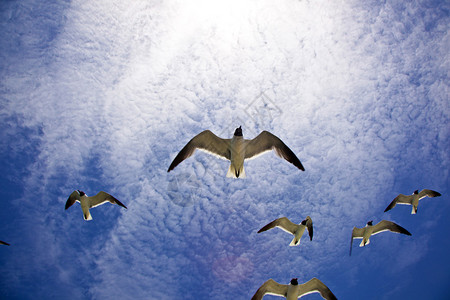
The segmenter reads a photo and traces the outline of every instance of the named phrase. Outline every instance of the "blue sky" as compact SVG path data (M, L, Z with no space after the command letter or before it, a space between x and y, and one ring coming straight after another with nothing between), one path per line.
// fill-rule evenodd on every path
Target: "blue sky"
M449 3L444 1L279 1L179 1L158 1L2 1L0 5L0 173L0 239L12 245L0 247L0 295L6 299L250 299L262 283L270 278L286 285L293 276L303 282L318 276L339 299L442 299L450 294L449 219L449 86ZM252 138L265 129L280 137L297 155L306 169L304 173L270 153L246 163L246 180L225 179L228 163L199 152L168 174L166 170L177 153L195 135L206 129L228 139L241 124L245 138ZM390 219L411 231L412 237L386 233L373 237L369 246L360 249L355 242L351 258L348 254L352 227ZM65 201L75 188L92 195L103 189L116 197L129 208L105 205L91 210L93 221L85 222L78 204L64 212ZM298 223L310 214L315 225L313 242L304 237L299 247L288 247L291 237L277 229L257 234L258 228L283 215ZM417 215L410 215L411 207L400 206L386 213L382 212L398 193L409 194L424 187L441 192L442 197L421 201ZM320 299L318 293L304 298Z

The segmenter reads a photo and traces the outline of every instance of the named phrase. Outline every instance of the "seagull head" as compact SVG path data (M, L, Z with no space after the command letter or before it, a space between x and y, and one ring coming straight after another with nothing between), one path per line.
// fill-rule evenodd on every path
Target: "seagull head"
M367 221L367 226L372 226L373 224L373 220L372 220L368 222Z
M298 279L297 278L293 278L292 280L291 278L290 284L293 285L298 285Z
M418 190L416 190L412 193L414 194L418 194Z
M239 128L236 128L234 135L235 136L243 136L241 126L237 127Z
M307 221L307 219L306 219L302 221L301 224L302 225L306 225Z
M86 195L83 191L79 190L76 190L79 192L80 196L85 196Z

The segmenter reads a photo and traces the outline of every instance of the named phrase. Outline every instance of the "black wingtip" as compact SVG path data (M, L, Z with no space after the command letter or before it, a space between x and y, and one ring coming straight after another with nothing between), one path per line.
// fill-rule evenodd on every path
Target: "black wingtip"
M118 204L120 206L125 208L126 209L128 208L122 203L116 199L116 204Z

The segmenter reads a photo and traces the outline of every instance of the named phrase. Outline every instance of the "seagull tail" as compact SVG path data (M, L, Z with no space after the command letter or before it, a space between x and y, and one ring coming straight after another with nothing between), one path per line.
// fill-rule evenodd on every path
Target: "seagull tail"
M246 176L243 164L239 169L240 170L236 170L235 166L232 164L230 164L230 166L226 175L226 177L233 178L245 178Z
M290 246L295 246L299 245L300 241L300 239L298 240L296 240L295 236L289 245Z
M84 215L84 219L87 221L92 220L92 217L89 211L88 209L87 213L82 214Z
M370 243L370 239L367 239L367 241L363 241L365 240L363 239L360 244L359 247L362 247L369 244Z
M417 212L417 206L416 208L413 204L411 214L416 214Z

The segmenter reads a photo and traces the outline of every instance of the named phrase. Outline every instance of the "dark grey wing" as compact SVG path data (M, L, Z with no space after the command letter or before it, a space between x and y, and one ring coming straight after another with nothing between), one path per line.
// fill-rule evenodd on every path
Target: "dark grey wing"
M78 191L73 191L66 202L65 206L65 210L66 210L76 202L77 200L80 201L80 195Z
M92 208L103 204L107 202L109 202L112 204L116 204L125 208L127 208L127 207L114 197L111 195L103 191L101 191L96 195L91 197L87 197L89 198L89 208Z
M397 224L390 221L384 220L382 220L377 224L373 226L373 231L372 235L374 235L384 231L389 231L397 233L405 234L411 236L411 233L404 228Z
M350 246L350 251L349 255L351 256L352 251L352 247L353 239L356 238L363 238L364 230L364 228L360 228L354 227L352 231L351 241Z
M184 160L192 156L197 148L204 151L217 156L221 158L230 160L231 156L230 149L231 139L223 139L216 136L215 134L208 130L205 130L190 140L178 154L172 162L169 167L168 172L172 170L179 164Z
M438 197L442 195L438 192L431 190L427 189L423 189L420 193L419 191L419 200L423 198L428 196L429 197Z
M287 297L288 285L282 285L271 279L269 279L260 287L251 299L252 300L261 300L265 294L268 294L278 296Z
M292 151L292 150L285 145L283 141L274 135L267 131L262 131L258 136L251 140L245 140L245 159L250 159L271 150L275 150L276 154L289 162L293 164L298 168L303 171L305 170L299 159L297 157Z
M307 216L306 220L306 224L308 231L311 242L313 238L313 223L311 218L309 217L311 216Z
M413 197L412 195L407 195L399 194L397 197L392 200L392 201L384 211L385 212L389 211L390 210L396 206L396 204L411 204Z
M278 227L283 230L289 233L294 234L295 234L296 231L299 225L295 224L285 217L283 217L273 221L261 228L258 232L259 233L265 231L266 231L275 227Z
M3 241L0 241L0 244L10 246L10 244Z
M336 296L335 296L327 286L317 278L312 278L311 280L303 284L300 284L299 293L298 298L305 295L318 292L324 299L329 300L337 300Z

